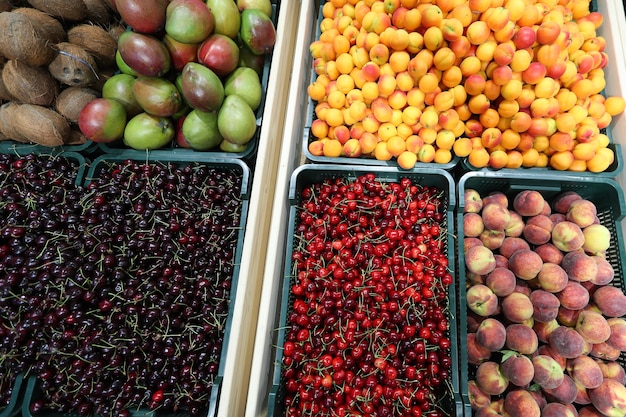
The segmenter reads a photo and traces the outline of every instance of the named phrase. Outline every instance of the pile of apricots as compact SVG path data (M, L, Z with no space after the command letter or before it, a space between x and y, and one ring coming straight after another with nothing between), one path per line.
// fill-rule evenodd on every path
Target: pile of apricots
M312 155L331 157L366 157L384 161L396 159L399 168L412 169L417 162L448 164L456 158L464 158L474 168L548 167L558 171L603 172L613 164L615 156L605 129L626 107L624 97L603 95L606 84L604 69L610 59L605 49L607 41L598 32L605 18L598 11L590 11L590 0L329 0L323 4L319 24L320 34L310 45L315 76L307 91L315 106L308 149Z

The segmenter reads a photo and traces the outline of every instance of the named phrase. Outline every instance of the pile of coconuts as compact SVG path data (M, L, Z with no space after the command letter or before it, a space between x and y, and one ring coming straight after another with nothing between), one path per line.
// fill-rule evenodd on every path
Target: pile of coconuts
M114 8L114 0L0 0L0 140L10 140L47 146L78 145L88 141L78 128L77 122L80 111L88 102L99 96L102 84L117 71L115 57L118 36L126 30Z

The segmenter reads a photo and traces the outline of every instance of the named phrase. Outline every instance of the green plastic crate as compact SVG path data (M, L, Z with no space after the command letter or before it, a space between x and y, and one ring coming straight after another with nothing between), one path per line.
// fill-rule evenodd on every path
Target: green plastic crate
M24 394L24 376L23 372L16 375L14 382L12 390L10 400L8 404L2 408L0 408L0 417L11 417L15 416L20 413L20 409Z
M453 214L456 203L456 198L454 190L454 182L451 175L443 169L435 168L406 171L391 167L353 165L345 166L322 164L306 164L297 168L292 175L289 192L290 208L284 270L280 298L280 315L274 363L273 381L268 400L268 416L277 417L284 415L283 399L284 395L284 388L282 384L282 349L285 339L285 325L290 308L292 298L291 289L292 277L290 273L292 264L291 260L294 244L293 238L301 192L305 187L322 182L328 179L343 178L354 180L358 176L368 173L375 173L377 181L388 182L395 182L403 178L410 178L416 184L427 186L435 186L444 192L447 211L445 222L450 229L453 225ZM451 370L450 381L452 388L451 398L446 398L449 408L449 416L457 416L462 414L463 402L459 394L459 381L455 362L458 358L458 344L456 331L457 319L453 314L449 317L450 329L449 334L451 342L451 357L453 362ZM450 237L447 242L447 248L450 270L454 275L454 240ZM449 310L454 312L456 308L455 282L450 286L449 303Z
M607 227L611 233L611 244L605 256L616 272L612 284L626 291L626 255L622 230L620 223L626 214L626 207L623 191L617 182L610 178L573 175L555 175L548 173L541 175L529 176L523 172L487 171L477 171L464 174L458 182L458 208L456 221L458 276L459 287L458 318L459 339L463 344L467 336L467 311L465 277L466 270L463 255L463 229L464 191L470 189L475 189L483 196L495 191L505 192L511 204L515 195L524 190L535 190L540 192L547 201L566 191L573 191L596 204L597 214L601 224ZM468 363L467 351L460 348L460 388L465 404L465 417L472 417L468 394L468 381L473 369ZM626 368L626 354L622 353L618 361Z
M64 145L56 147L48 147L43 145L24 143L11 140L0 141L0 152L5 153L15 150L23 153L27 151L31 152L46 153L51 153L49 152L57 153L62 151L79 153L87 155L92 154L98 150L98 144L89 140L83 144L77 145Z
M184 154L176 154L172 153L155 155L151 152L147 153L142 151L127 150L117 154L104 154L95 159L84 176L80 176L81 184L87 186L94 177L99 165L106 162L132 160L154 164L171 162L183 165L191 163L198 163L217 169L236 171L242 176L241 189L242 206L240 223L234 260L233 274L230 292L228 317L226 321L224 332L224 340L220 354L219 367L209 397L205 417L212 417L216 415L218 410L221 386L230 340L230 335L238 281L249 202L250 182L250 170L244 162L238 159L222 158L213 157L207 154L201 155L188 153ZM83 417L77 413L64 413L48 410L35 414L30 413L30 405L40 397L41 393L35 376L29 376L26 381L23 400L21 404L21 412L23 417ZM189 415L183 410L173 411L140 409L131 411L131 417L184 417Z
M31 154L55 158L60 157L66 158L71 161L74 160L77 164L75 184L78 185L82 184L85 174L90 162L90 160L80 153L72 151L68 151L60 148L51 148L39 146L26 145L24 146L12 146L4 148L0 148L0 154L10 154L20 156Z

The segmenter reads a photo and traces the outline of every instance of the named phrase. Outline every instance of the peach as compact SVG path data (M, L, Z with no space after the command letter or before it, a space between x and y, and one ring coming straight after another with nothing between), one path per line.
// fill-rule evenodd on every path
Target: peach
M541 417L541 412L538 404L529 391L522 389L510 390L506 395L504 403L504 409L509 417Z
M620 363L616 361L604 361L598 359L597 361L602 371L604 378L614 379L623 384L626 384L626 371Z
M613 280L615 273L614 269L610 262L603 256L599 255L591 255L592 259L595 261L597 268L597 272L595 276L590 279L592 283L599 286L604 285L610 284Z
M504 297L510 294L515 290L516 282L516 277L508 268L502 267L496 267L493 271L488 274L485 280L485 284L499 297Z
M580 312L576 325L576 329L586 341L595 344L602 343L608 340L612 334L612 330L609 323L606 318L599 313L592 310L584 310Z
M513 207L520 215L525 216L533 216L537 215L541 213L543 209L545 201L543 195L539 192L535 190L524 190L515 196L513 203Z
M564 404L555 402L551 402L541 409L542 417L579 417L576 409L570 404Z
M482 391L474 380L468 381L468 396L472 410L477 410L484 407L488 407L491 402L491 396Z
M525 280L530 280L536 277L541 270L543 262L540 256L530 249L521 249L514 252L509 258L508 265L512 272L519 278Z
M530 298L534 308L533 319L537 322L549 322L556 319L559 310L560 302L558 298L553 293L540 289L536 289L531 293Z
M478 343L476 339L476 333L467 333L467 339L468 363L472 365L477 365L490 359L492 351ZM505 336L503 334L502 339L504 340Z
M508 260L513 254L513 253L519 250L530 250L530 247L527 241L522 238L518 237L513 237L509 236L504 239L502 244L499 249L499 254L504 255Z
M483 203L486 204L495 203L500 205L503 207L507 208L509 204L509 202L508 198L506 194L500 191L493 191L484 196L483 199Z
M597 388L589 390L589 397L594 407L601 413L610 417L622 416L626 415L626 387L617 381L609 378L610 379L604 379L600 385Z
M525 225L524 221L521 215L514 211L509 211L510 221L507 225L504 230L507 237L518 237L522 236Z
M538 340L542 343L547 343L550 335L553 330L560 326L560 325L556 319L546 322L534 321L533 325L533 329L537 335Z
M590 298L589 291L582 285L576 281L569 280L569 281L565 288L557 294L562 306L570 310L582 310L589 302Z
M580 199L571 202L566 213L566 220L573 222L582 228L590 225L594 223L597 215L597 209L595 205L592 201L584 199Z
M567 366L567 372L574 380L577 383L588 389L593 389L599 387L604 378L601 370L597 362L587 355L582 355L569 360Z
M541 245L547 243L551 240L551 233L554 225L552 221L548 216L541 214L527 218L523 232L523 236L530 244L537 245Z
M467 269L471 272L481 275L485 275L492 271L495 267L495 261L493 252L489 249L483 246L477 246L469 249L465 257L465 262Z
M595 291L593 295L593 300L595 304L604 315L610 318L613 317L620 317L626 315L626 296L620 288L607 285L606 286L602 286Z
M564 374L562 383L558 387L554 388L548 388L542 389L548 401L555 402L559 402L563 404L572 404L577 397L578 391L575 381L568 374Z
M535 251L542 259L544 263L550 262L559 265L563 257L563 252L551 243L548 243L535 247Z
M575 251L583 247L585 239L582 229L575 223L566 220L555 224L552 231L552 243L559 249L565 252Z
M506 319L514 323L521 323L531 318L533 314L534 310L530 297L520 292L513 292L501 300L500 304L502 312Z
M499 204L493 203L489 203L485 205L484 204L481 214L482 221L486 229L497 230L503 231L509 223L511 218L508 209Z
M549 356L555 360L564 371L566 367L567 362L567 358L565 358L559 355L551 348L549 344L543 344L538 347L537 354L540 355L545 355Z
M463 215L463 232L465 237L478 237L485 230L485 226L482 217L479 213L473 212L468 212Z
M550 217L554 225L555 224L566 220L565 214L559 213L553 213L548 217Z
M481 323L475 333L475 340L477 344L492 352L498 351L504 347L506 341L507 331L504 325L498 320L494 318L486 318Z
M567 285L569 281L568 275L562 267L557 263L546 261L545 259L541 269L537 275L537 281L542 289L551 293L557 293L563 290Z
M539 341L535 332L532 328L524 324L518 323L514 323L506 327L506 337L505 348L518 352L522 354L531 355L537 350Z
M500 395L507 389L509 384L507 379L501 373L499 364L493 361L487 361L480 364L476 369L475 380L479 388L488 395Z
M534 374L533 381L543 389L552 389L556 388L562 384L564 377L564 370L554 358L548 355L542 354L532 357L532 362L534 366Z
M479 236L479 238L485 247L489 248L493 251L499 248L503 242L506 236L504 230L495 230L485 229Z
M573 191L566 191L561 193L555 197L552 203L555 212L566 214L569 207L572 202L577 200L581 200L582 198L577 192Z
M581 251L572 251L574 252L569 252L564 255L561 264L562 268L566 271L570 280L581 282L589 281L597 275L598 269L596 262L591 256Z
M581 310L572 310L562 306L559 309L559 313L557 317L557 320L560 324L565 325L570 327L574 327L576 323Z
M555 353L565 358L575 358L583 354L585 347L585 342L581 335L574 329L570 327L562 325L552 331L549 337L548 344Z
M583 229L583 235L585 240L582 249L588 253L593 254L603 254L610 247L611 233L607 227L601 224L596 223L588 226Z
M508 269L508 259L500 254L494 254L494 257L496 261L496 268L504 268Z
M504 356L502 363L500 365L500 370L503 376L509 380L510 384L520 387L523 387L527 385L533 380L534 372L533 363L529 357L519 353L512 353L514 354Z
M597 358L602 360L613 361L618 360L620 357L622 352L609 344L605 342L593 345L591 350L589 353L592 357Z
M575 383L577 390L577 395L575 399L572 404L576 404L578 406L584 405L591 404L591 401L589 397L587 388L577 381L575 381Z
M619 317L612 317L607 320L609 327L610 332L609 337L606 342L613 347L621 351L626 351L626 319Z
M483 284L476 284L467 289L466 298L468 308L480 316L487 317L497 313L499 306L499 301L497 297L490 288ZM472 247L468 252L468 253L472 251Z

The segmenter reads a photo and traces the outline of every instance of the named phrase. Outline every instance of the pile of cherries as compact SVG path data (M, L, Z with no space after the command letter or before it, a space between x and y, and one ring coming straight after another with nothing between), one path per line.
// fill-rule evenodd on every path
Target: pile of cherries
M283 404L286 416L440 416L453 414L450 407L452 366L449 318L452 313L449 298L453 277L448 264L447 241L447 199L444 192L436 187L421 185L408 178L386 183L370 172L354 179L338 178L323 180L302 189L298 206L291 263L291 289L282 355Z
M0 367L3 373L35 375L40 393L30 404L32 414L44 410L122 417L137 409L184 411L193 416L206 411L223 344L243 206L241 198L242 173L234 169L218 168L199 163L181 164L168 162L108 161L98 165L94 176L86 186L75 186L79 164L70 158L29 154L25 156L0 155Z

